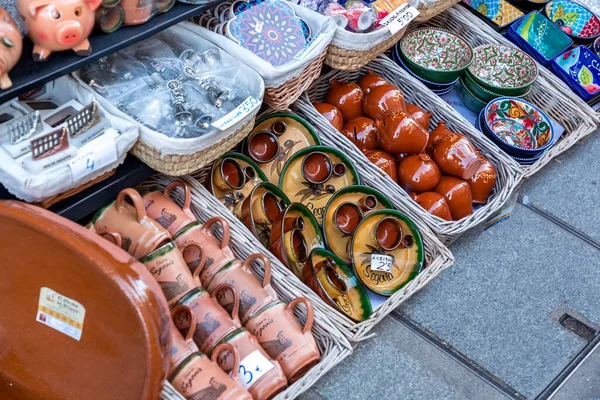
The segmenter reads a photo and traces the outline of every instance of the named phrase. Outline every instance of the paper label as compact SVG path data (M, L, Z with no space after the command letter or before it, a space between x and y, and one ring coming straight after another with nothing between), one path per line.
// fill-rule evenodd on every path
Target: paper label
M117 161L118 156L114 138L109 135L107 131L104 135L85 146L80 149L77 156L68 162L71 170L74 182Z
M79 341L81 337L85 315L85 309L83 305L46 287L41 287L37 315L37 321Z
M393 257L385 255L379 254L371 254L371 271L378 271L390 273L392 272L393 261Z
M261 21L257 21L255 26L255 30L257 33L261 33L262 31L263 26L263 22Z
M415 18L420 14L416 8L410 4L404 4L396 9L380 21L380 25L387 26L392 35L398 32L411 22Z
M238 106L233 110L218 120L213 122L212 126L220 130L225 130L234 125L253 111L260 106L260 101L251 96L249 96Z
M259 350L256 350L251 353L241 360L238 371L240 379L245 389L248 389L256 383L261 377L275 367L267 358L263 356Z

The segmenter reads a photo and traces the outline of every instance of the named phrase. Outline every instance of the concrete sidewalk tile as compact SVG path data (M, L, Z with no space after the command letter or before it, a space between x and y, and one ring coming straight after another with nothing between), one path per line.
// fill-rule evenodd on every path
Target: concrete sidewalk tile
M597 347L583 362L579 367L566 381L559 389L554 396L551 397L551 400L600 400L600 347Z

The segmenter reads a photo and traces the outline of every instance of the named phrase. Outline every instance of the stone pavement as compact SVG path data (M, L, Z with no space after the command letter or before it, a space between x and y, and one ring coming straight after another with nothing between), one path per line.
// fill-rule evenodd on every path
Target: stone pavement
M324 377L301 399L333 400L364 399L521 399L600 400L600 392L600 233L600 134L596 133L556 159L522 185L510 219L486 230L476 228L457 240L451 247L457 262L384 320L374 331L377 336L357 346L354 354Z

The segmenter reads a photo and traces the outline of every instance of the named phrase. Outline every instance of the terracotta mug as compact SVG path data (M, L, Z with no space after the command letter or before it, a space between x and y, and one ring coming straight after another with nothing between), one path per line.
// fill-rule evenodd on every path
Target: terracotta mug
M237 260L227 265L216 274L211 284L207 289L212 293L216 288L225 283L229 284L235 287L239 296L239 316L242 323L245 323L249 316L265 306L279 299L276 293L270 284L271 274L271 263L268 257L263 254L253 254L244 262ZM260 258L264 264L264 277L261 283L251 270L251 262ZM227 291L222 292L222 298L218 298L221 305L234 304L231 292Z
M234 346L239 353L240 363L237 371L242 384L250 393L254 399L263 399L268 400L273 398L287 388L287 380L279 363L271 358L268 354L260 345L257 338L245 329L241 328L228 335L221 343L228 343ZM226 350L222 350L216 359L217 364L226 372L232 371L235 367L234 354Z
M243 387L239 379L238 368L239 370L239 355L236 349L228 343L225 343L216 348L212 360L205 355L199 352L194 353L184 360L174 372L169 376L169 380L176 390L187 399L191 400L206 399L231 400L252 400L252 396ZM219 367L216 361L219 354L226 350L230 352L234 355L234 366L231 377Z
M122 248L138 259L148 254L172 239L169 232L152 219L146 215L142 199L138 192L133 189L124 189L119 194L116 200L99 210L93 218L94 229L98 232L108 228L112 231L117 233L121 236ZM133 206L129 204L125 201L127 197L133 202Z
M199 222L193 222L181 230L174 238L177 245L182 248L186 247L188 244L193 243L197 245L201 248L205 258L205 261L199 274L200 280L204 286L209 286L215 274L224 266L236 258L229 247L230 230L228 222L223 218L218 216L209 219L204 225ZM196 251L186 251L183 255L186 262L192 273L196 271L201 255ZM223 231L222 239L220 242L212 230L216 223L220 223Z
M199 350L193 339L196 326L196 319L190 308L184 305L178 305L171 310L171 319L178 313L183 312L187 313L191 321L190 328L185 337L181 334L172 321L171 320L170 327L172 347L171 358L169 373L170 374L187 358L193 353L198 352Z
M248 153L251 158L258 163L268 163L274 160L280 154L280 148L278 139L275 133L268 131L258 131L250 136L248 139Z
M187 184L182 181L175 181L168 185L163 194L159 191L155 191L147 193L143 197L144 204L147 215L169 231L170 235L174 235L180 230L191 223L197 221L190 208L191 202L191 192ZM182 187L185 194L183 207L181 207L171 199L171 192L178 187Z
M122 247L122 238L120 234L114 230L110 228L105 228L100 231L96 233L101 236L108 241L113 243L115 245L120 248Z
M229 334L242 326L241 325L239 318L239 301L237 292L233 286L228 284L222 284L215 289L212 294L201 288L194 289L178 301L177 305L185 305L189 307L195 315L197 322L195 332L193 336L195 342L203 353L210 355L217 344ZM233 310L231 316L226 310L218 301L217 299L221 292L229 289L233 294ZM183 313L177 313L174 317L174 322L177 328L187 336L188 331L191 326L191 321L189 317Z
M249 165L244 168L236 159L229 157L223 159L218 167L217 173L212 175L213 183L214 185L222 190L228 191L233 190L238 190L244 187L248 179L254 179L256 176L256 172L253 167Z
M314 310L311 302L302 296L291 301L288 305L280 301L270 304L257 312L248 320L245 326L256 337L263 348L273 359L279 362L290 384L299 379L320 361L320 353L311 331L314 320ZM307 312L307 319L303 328L294 315L293 310L300 303L306 304Z
M196 287L201 286L201 282L197 275L198 270L192 275L182 255L184 250L178 248L174 242L169 242L139 260L148 270L159 284L170 306L174 304L184 295ZM203 252L200 257L205 257ZM193 243L187 246L195 246Z

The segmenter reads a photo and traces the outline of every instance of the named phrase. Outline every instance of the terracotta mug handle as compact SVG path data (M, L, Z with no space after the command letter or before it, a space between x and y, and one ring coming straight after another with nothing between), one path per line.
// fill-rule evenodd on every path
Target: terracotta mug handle
M110 228L105 228L101 230L96 233L101 236L105 239L109 241L111 241L104 236L109 236L114 239L115 243L116 246L120 248L122 247L122 238L120 234L116 231Z
M180 180L170 183L165 189L164 194L165 198L171 200L171 195L172 191L178 187L182 187L184 191L184 203L182 209L184 213L193 220L195 221L197 220L191 210L191 191L189 187L185 182Z
M264 276L262 284L263 288L267 288L270 284L271 276L271 263L268 257L263 254L257 253L249 256L244 263L243 266L244 269L250 270L250 266L251 262L257 259L261 259L264 264Z
M306 323L303 329L303 335L311 331L313 325L314 319L314 309L312 303L307 298L303 297L298 297L289 303L285 310L291 312L293 316L293 308L300 303L304 303L307 309L307 316Z
M236 324L241 325L239 317L239 299L238 294L234 286L230 284L225 283L216 287L211 296L214 300L222 292L226 290L230 290L233 294L233 301L234 303L232 313L232 319Z
M197 244L192 242L184 246L179 250L181 255L185 260L184 255L185 251L189 248L194 248L198 250L200 260L198 265L196 269L192 274L193 278L195 279L197 284L200 286L202 285L200 278L200 273L202 270L206 261L206 255L202 247Z
M131 199L136 210L138 222L141 223L146 216L146 213L143 201L140 195L136 190L131 188L128 188L121 191L118 195L116 202L116 208L119 213L126 212L125 203L125 198L128 197Z
M214 348L213 353L212 352L211 360L218 365L217 359L220 354L224 351L228 351L233 354L234 360L234 364L232 372L232 377L239 381L238 372L240 364L240 360L239 353L233 345L229 343L223 343Z
M185 338L186 343L190 344L191 341L193 344L193 336L194 336L197 324L197 320L195 315L189 307L180 303L179 305L175 306L171 311L171 320L180 312L184 312L188 314L190 319L190 327L187 334Z
M230 236L230 228L228 223L225 218L219 216L215 216L206 221L202 228L205 231L212 231L212 227L215 223L219 222L221 225L223 230L223 234L221 242L221 249L228 247Z

